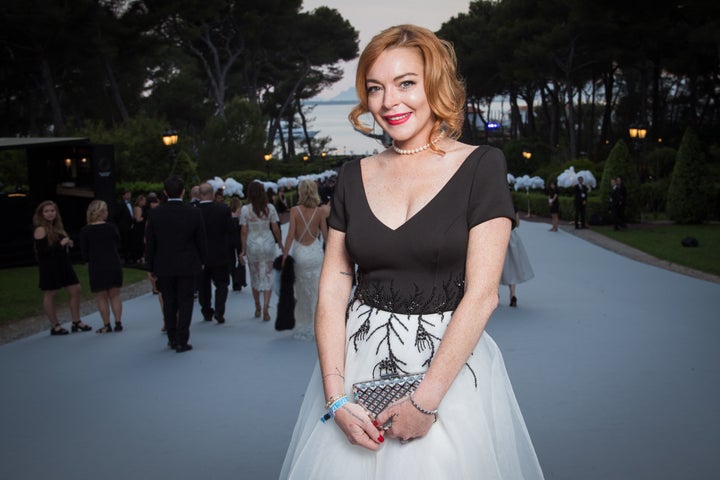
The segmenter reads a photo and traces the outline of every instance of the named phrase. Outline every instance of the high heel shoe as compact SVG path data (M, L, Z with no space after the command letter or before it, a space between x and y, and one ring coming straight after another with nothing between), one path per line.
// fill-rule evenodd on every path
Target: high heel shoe
M256 318L260 318L261 316L261 307L258 305L256 305L254 316Z
M71 331L74 333L80 331L89 331L93 329L89 325L85 324L81 321L77 321L79 322L72 322Z
M96 329L96 333L100 334L111 333L113 330L110 324L107 324L105 325L97 330Z
M51 336L62 335L67 335L69 332L58 323L53 326L50 331Z
M512 296L511 299L509 306L512 307L516 307L517 305L517 298L514 296Z
M266 306L263 310L263 321L270 321L271 319L270 315L268 311L269 310L269 306Z
M119 332L123 331L123 326L121 322L116 320L114 330L115 332Z

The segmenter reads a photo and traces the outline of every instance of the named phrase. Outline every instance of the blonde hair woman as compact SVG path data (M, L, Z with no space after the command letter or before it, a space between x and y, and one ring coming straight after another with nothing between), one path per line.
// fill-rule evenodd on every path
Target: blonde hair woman
M314 339L314 319L318 293L318 286L321 267L324 257L322 241L327 238L327 218L329 214L329 207L320 205L320 199L316 182L306 178L298 184L298 204L290 209L289 227L283 250L283 265L292 248L295 276L294 291L296 300L295 309L295 337L301 339Z
M119 253L120 236L117 228L114 224L106 222L108 214L107 204L101 200L94 200L89 204L86 215L87 224L81 231L80 238L81 250L83 258L88 264L88 271L91 291L95 294L97 305L104 325L96 333L108 333L113 331L110 321L110 309L115 319L115 332L123 331L122 318L122 303L119 292L123 282L123 275Z
M65 231L57 204L52 201L44 201L38 205L33 216L34 234L34 247L39 267L39 287L44 292L43 301L43 308L52 326L50 331L51 335L64 335L69 333L58 322L55 300L59 288L65 288L69 295L69 304L72 321L72 332L91 330L91 327L81 321L79 308L81 291L78 278L72 266L69 255L69 249L73 247L73 242Z

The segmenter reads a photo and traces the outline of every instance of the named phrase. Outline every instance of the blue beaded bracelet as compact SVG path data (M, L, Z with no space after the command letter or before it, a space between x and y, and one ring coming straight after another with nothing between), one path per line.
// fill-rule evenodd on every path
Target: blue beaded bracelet
M347 396L343 396L336 400L329 406L329 412L322 416L320 420L324 423L333 418L334 418L336 411L340 409L342 406L348 402Z

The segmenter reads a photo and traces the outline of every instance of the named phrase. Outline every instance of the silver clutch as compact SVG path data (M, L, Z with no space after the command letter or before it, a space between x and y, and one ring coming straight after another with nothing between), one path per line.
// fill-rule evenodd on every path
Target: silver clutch
M370 412L375 417L386 408L389 404L414 392L424 377L424 373L401 376L387 376L380 379L361 382L353 384L352 389L353 395L355 402L361 405Z

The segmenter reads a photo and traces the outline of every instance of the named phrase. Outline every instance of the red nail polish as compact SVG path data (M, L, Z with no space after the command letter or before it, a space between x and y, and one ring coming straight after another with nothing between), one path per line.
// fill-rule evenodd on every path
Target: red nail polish
M378 442L382 443L384 442L384 438L381 434L378 438Z
M373 420L373 425L376 427L378 427L379 423L375 420Z

